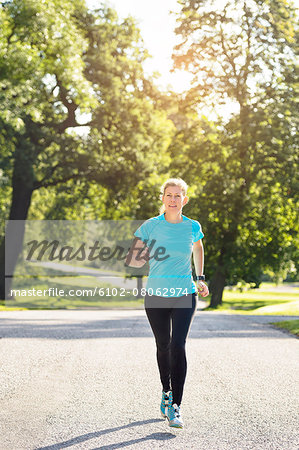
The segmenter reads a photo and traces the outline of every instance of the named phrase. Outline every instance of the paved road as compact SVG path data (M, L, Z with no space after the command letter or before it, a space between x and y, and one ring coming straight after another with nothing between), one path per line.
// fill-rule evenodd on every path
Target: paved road
M187 344L188 372L182 409L186 427L182 430L171 429L159 416L160 387L155 358L155 346L144 311L14 311L1 313L0 336L1 381L0 386L0 450L37 449L49 450L68 449L116 449L125 447L139 449L244 449L298 449L299 373L298 339L265 324L280 317L258 316L238 316L209 312L197 312Z

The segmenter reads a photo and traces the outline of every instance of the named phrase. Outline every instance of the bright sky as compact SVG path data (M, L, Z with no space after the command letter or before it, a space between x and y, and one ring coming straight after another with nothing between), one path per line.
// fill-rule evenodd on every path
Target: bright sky
M191 75L184 71L177 71L174 73L170 73L172 66L172 61L171 57L174 46L179 42L179 38L175 35L174 30L176 25L175 16L169 14L169 10L179 11L179 6L176 0L111 0L108 2L116 11L121 19L130 15L136 18L139 24L145 47L152 56L144 65L144 69L146 73L160 72L161 76L155 83L162 88L171 87L177 92L181 92L189 87L189 83L191 80ZM92 6L98 6L100 1L94 0L87 0L87 3Z
M131 15L137 20L144 42L145 47L152 56L144 65L144 69L146 73L151 74L158 71L162 76L154 83L163 90L168 87L178 93L189 89L192 75L184 71L177 70L173 73L170 72L173 66L172 60L171 56L175 45L180 42L180 37L175 34L174 30L176 26L176 18L174 14L170 14L170 11L180 12L180 6L176 0L86 0L90 7L99 7L99 5L105 3L111 5L117 12L121 19ZM224 104L220 104L215 108L202 105L201 112L212 120L216 120L218 115L228 119L231 114L238 111L238 106L229 100ZM221 5L223 0L218 0Z

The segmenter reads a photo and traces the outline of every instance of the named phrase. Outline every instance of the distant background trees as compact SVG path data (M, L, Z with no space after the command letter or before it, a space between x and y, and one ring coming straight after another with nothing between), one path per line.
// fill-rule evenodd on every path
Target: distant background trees
M180 1L181 9L176 32L183 39L174 52L174 65L190 70L194 75L193 87L182 95L160 92L149 77L144 76L142 64L148 55L135 22L130 18L119 21L116 12L106 6L90 11L83 0L50 0L43 2L32 0L13 0L0 3L0 19L2 32L0 38L0 213L2 219L144 219L158 213L158 187L167 176L182 176L190 186L191 200L184 213L201 221L205 232L206 272L210 281L213 306L220 305L224 286L242 280L259 284L264 270L286 274L292 262L298 260L296 237L296 160L298 145L296 140L297 114L294 91L296 86L295 60L297 37L295 10L288 1L244 2ZM0 295L4 298L4 220L1 225L2 240L0 258ZM203 107L218 111L218 116L203 117ZM233 105L236 112L229 116L224 111Z

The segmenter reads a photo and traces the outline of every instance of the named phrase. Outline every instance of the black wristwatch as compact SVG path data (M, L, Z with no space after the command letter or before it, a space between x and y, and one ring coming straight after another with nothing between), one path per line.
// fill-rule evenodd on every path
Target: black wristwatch
M205 275L199 275L201 276L197 276L195 277L197 281L201 280L199 281L205 281Z

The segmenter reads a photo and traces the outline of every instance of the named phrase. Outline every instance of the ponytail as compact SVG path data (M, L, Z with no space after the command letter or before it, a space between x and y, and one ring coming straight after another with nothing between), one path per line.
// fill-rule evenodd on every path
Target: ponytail
M162 204L159 210L159 213L160 215L164 213L165 211L165 206L166 205Z

